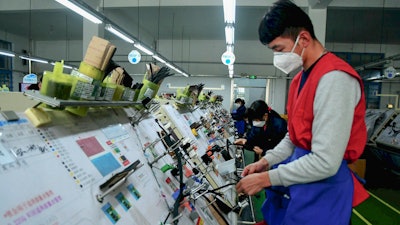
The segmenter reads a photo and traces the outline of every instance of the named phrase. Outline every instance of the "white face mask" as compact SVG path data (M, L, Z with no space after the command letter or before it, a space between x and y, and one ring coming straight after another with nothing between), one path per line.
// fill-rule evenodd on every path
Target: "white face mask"
M252 121L253 126L258 127L263 127L265 125L265 121Z
M300 57L298 54L294 53L294 50L299 40L299 36L297 36L295 43L291 52L274 52L274 56L273 61L274 66L282 71L287 74L302 66L303 64L302 56L304 52L305 49L303 48L302 52Z
M234 105L238 108L242 105L238 103L237 103Z

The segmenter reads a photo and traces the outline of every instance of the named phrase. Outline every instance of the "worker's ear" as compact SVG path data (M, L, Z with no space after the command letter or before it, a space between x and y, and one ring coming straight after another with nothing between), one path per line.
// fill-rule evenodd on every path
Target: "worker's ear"
M304 30L302 30L301 32L300 30L299 37L299 42L298 42L301 47L303 48L307 48L310 44L313 39L308 31Z

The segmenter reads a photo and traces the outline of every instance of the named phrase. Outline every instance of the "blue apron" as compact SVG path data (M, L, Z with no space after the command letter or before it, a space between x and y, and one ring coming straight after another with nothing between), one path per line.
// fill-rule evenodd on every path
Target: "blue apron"
M292 185L288 187L276 186L266 189L266 199L261 209L265 220L268 225L346 225L350 223L352 209L353 189L353 182L350 171L345 160L343 160L336 174L326 179L310 183ZM296 147L293 154L285 163L293 161L311 152L307 150Z

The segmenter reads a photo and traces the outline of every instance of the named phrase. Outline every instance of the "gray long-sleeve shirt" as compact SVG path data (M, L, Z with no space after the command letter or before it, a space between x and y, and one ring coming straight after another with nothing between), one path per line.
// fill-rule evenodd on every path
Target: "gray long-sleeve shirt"
M272 185L280 185L287 186L295 184L313 182L335 175L343 159L344 154L350 135L355 108L359 101L361 96L361 90L359 82L354 78L347 74L341 71L331 71L320 79L316 92L314 103L314 118L312 126L312 136L311 153L304 156L290 163L284 165L280 165L275 169L269 171L270 180ZM267 151L264 157L269 163L270 166L280 163L291 155L295 147L291 141L288 132L285 137L273 150Z

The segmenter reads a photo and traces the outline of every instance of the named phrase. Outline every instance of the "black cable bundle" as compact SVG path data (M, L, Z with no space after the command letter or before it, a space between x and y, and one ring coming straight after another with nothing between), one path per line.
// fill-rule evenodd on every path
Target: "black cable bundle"
M197 85L198 93L202 93L201 92L203 89L205 84L201 83Z
M110 60L108 65L105 70L105 73L106 75L110 73L115 69L119 67L121 67L123 70L124 77L122 81L122 85L126 87L131 87L133 82L133 79L125 69L126 68L122 68L119 64L112 60Z
M133 90L138 90L136 89L140 90L142 88L143 84L144 83L135 83L132 87Z
M158 85L162 84L161 83L166 77L174 75L175 74L170 72L170 68L166 66L164 66L160 68L159 67L155 65L150 63L151 64L147 64L148 69L146 77L147 80Z

